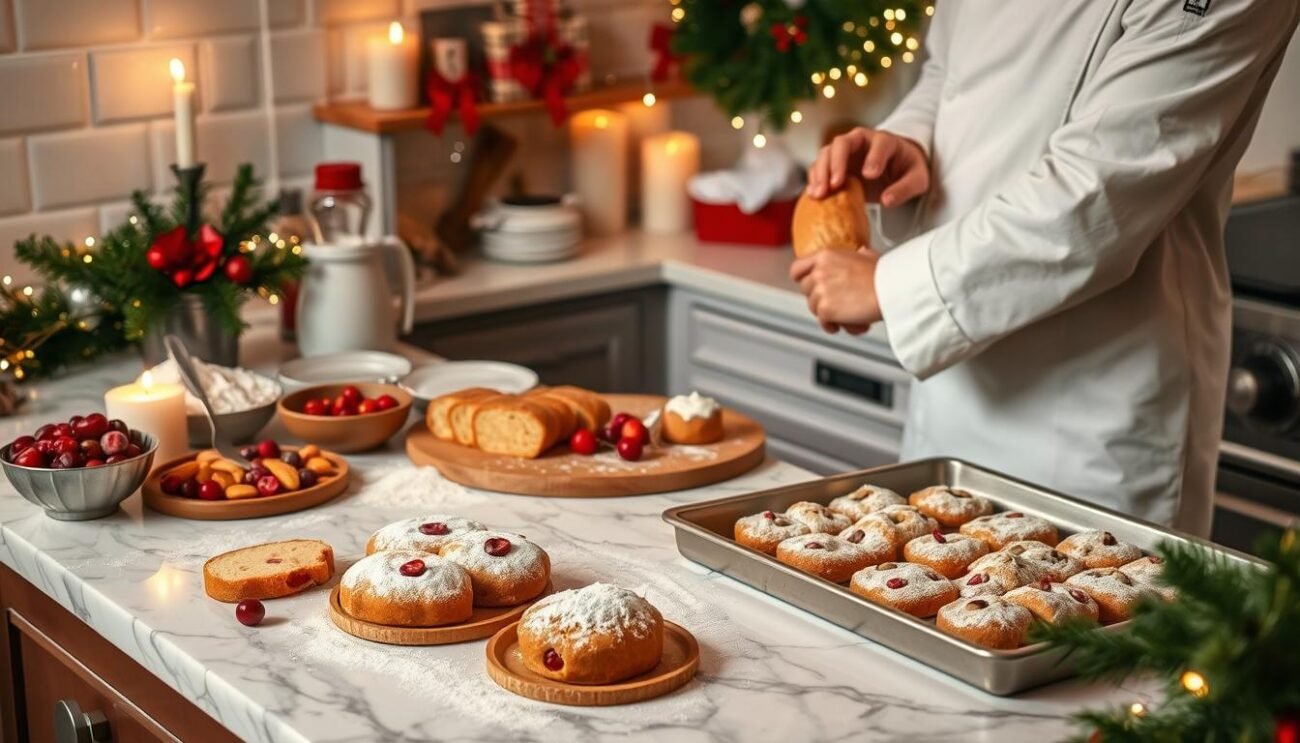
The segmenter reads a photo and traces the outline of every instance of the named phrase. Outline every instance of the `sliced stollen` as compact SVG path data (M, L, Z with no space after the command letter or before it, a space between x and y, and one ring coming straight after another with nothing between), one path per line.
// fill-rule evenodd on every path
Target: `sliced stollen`
M564 422L549 405L523 398L502 396L480 404L473 417L473 435L475 444L485 453L530 458L536 458L569 433L563 429ZM566 411L572 416L572 412L566 407Z
M494 392L490 395L475 395L457 402L451 406L448 415L454 438L460 444L466 446L476 446L474 420L479 410L484 403L513 398Z
M540 388L529 395L535 394L560 400L569 406L577 417L576 426L587 430L598 431L611 419L611 407L599 394L578 387L570 386L555 386L557 387Z
M455 440L456 438L451 419L451 412L454 407L464 402L492 397L500 394L492 389L478 387L461 390L443 395L432 400L428 406L427 421L429 428L437 438L444 440Z
M220 554L208 560L203 566L204 590L214 600L232 603L248 599L272 599L296 594L312 586L325 584L334 576L334 552L328 543L317 540L288 540L250 546Z

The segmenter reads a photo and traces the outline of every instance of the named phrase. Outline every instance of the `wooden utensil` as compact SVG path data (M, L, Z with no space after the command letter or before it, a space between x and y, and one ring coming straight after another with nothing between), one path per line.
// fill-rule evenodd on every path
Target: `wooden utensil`
M349 614L342 608L339 597L340 589L336 585L330 595L329 611L331 619L338 628L346 633L365 640L392 645L425 646L461 643L490 637L504 627L515 623L532 604L552 591L552 586L548 583L546 590L535 599L515 607L474 608L471 618L461 623L437 627L401 627L377 624L358 619Z
M197 452L163 463L154 469L141 489L144 504L153 510L173 516L198 520L227 520L265 517L298 511L325 503L346 490L350 476L349 466L343 458L332 452L322 451L321 455L332 463L336 474L323 479L315 486L272 496L232 500L217 500L213 501L185 498L164 493L161 488L161 480L172 468L197 458ZM284 447L285 450L297 450L292 447Z
M602 685L580 685L557 682L534 674L525 667L519 650L517 622L504 627L487 643L486 654L487 673L492 680L510 692L539 701L574 706L609 706L636 703L665 695L683 686L693 678L698 668L700 654L698 643L690 633L679 625L664 621L664 654L658 666L646 673L619 683Z
M518 144L513 137L491 124L483 124L475 135L470 155L468 171L453 201L439 217L434 227L435 234L444 244L457 251L468 249L474 243L474 232L470 225L471 216L481 210L498 178L506 170L516 151Z

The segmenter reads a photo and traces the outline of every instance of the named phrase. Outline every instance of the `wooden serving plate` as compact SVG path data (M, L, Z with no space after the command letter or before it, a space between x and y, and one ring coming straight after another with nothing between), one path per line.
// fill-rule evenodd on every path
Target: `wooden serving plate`
M664 653L659 665L644 674L615 684L599 685L576 685L550 680L533 673L524 666L519 647L516 621L500 630L486 645L487 671L492 680L510 692L539 701L575 706L609 706L635 703L663 696L683 686L693 678L698 668L700 654L698 644L693 635L679 625L664 621Z
M533 603L552 592L552 587L549 582L544 592L536 598L519 606L486 608L475 607L470 619L457 624L435 627L401 627L378 624L358 619L347 613L340 604L340 588L336 585L330 595L329 608L331 620L340 629L346 633L362 639L385 644L419 646L454 644L490 637L507 625L516 624L520 617Z
M350 468L343 458L332 452L322 450L321 454L335 466L336 474L312 487L273 496L233 500L208 501L169 495L161 490L160 483L163 476L174 467L197 457L197 451L164 463L154 469L141 488L145 505L156 511L178 517L199 520L228 520L267 517L306 509L325 503L346 490L350 477ZM282 447L286 450L297 450L293 447Z
M424 423L412 426L406 440L406 453L415 464L435 467L450 480L469 487L523 495L562 497L622 496L666 492L700 487L736 477L760 464L765 456L765 436L761 425L743 414L723 409L724 439L714 444L699 446L668 445L646 448L644 457L635 463L622 460L612 448L603 446L596 455L588 456L572 453L565 443L556 446L535 460L492 454L436 438ZM604 395L614 412L626 412L642 417L663 406L667 399L659 395Z

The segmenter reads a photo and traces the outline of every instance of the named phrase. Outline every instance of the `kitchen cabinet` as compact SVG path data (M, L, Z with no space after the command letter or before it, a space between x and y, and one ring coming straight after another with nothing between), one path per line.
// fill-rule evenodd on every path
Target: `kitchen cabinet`
M0 602L4 618L0 648L0 706L5 741L32 741L38 743L100 743L156 743L162 741L201 741L217 743L237 740L226 729L47 596L6 566L0 566Z
M491 359L519 364L537 371L543 384L570 384L596 390L614 392L661 392L664 388L663 335L664 289L650 288L421 324L406 341L449 359Z

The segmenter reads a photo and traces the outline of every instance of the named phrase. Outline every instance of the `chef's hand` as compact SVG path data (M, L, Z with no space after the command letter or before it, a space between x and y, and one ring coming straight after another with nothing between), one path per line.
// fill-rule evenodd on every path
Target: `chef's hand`
M883 131L859 127L834 139L830 144L823 147L809 172L807 193L814 198L823 198L839 190L850 173L860 173L865 180L867 200L889 207L904 203L927 192L930 184L929 165L922 149L915 141Z
M799 284L807 298L808 306L827 333L835 333L842 329L855 336L865 333L872 324L882 319L874 282L876 267L880 254L866 247L862 247L855 253L824 250L794 261L790 269L790 277Z

